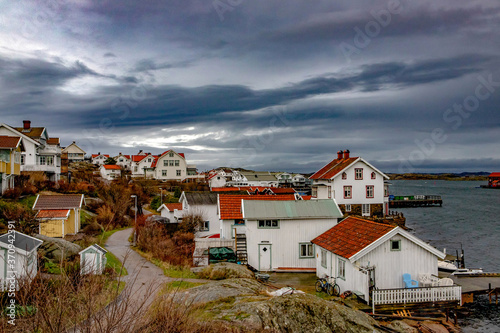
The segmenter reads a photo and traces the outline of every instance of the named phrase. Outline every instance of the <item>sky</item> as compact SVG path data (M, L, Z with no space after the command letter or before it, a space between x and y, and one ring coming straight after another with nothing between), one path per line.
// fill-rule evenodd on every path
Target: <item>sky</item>
M22 127L22 120L32 120L32 126L46 126L50 137L60 137L62 147L74 141L88 153L135 154L141 149L155 154L170 149L186 154L187 161L202 171L221 166L273 171L314 172L336 157L337 150L350 150L352 156L360 156L385 172L433 172L500 171L500 65L500 2L491 0L472 1L450 0L437 1L225 0L30 0L18 1L0 0L0 123Z

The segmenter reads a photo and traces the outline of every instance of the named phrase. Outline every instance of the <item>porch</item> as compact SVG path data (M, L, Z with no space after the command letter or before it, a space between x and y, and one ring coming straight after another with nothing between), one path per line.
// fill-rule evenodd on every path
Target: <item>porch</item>
M461 304L462 294L461 286L452 285L454 286L423 287L419 288L402 288L394 289L372 290L372 310L375 315L376 306L389 305L394 305L422 303L429 303L444 302Z

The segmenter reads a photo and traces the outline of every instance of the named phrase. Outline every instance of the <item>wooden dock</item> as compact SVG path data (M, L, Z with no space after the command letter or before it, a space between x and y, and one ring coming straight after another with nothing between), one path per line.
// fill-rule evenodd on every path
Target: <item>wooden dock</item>
M453 280L455 284L460 285L462 288L463 302L473 302L473 295L488 295L490 300L490 304L494 300L495 303L498 304L498 295L500 295L500 273L474 273L476 274L462 275L452 275L448 276Z
M441 207L443 202L441 196L433 195L415 195L411 196L389 196L389 208L397 208L418 207L428 207L437 206Z

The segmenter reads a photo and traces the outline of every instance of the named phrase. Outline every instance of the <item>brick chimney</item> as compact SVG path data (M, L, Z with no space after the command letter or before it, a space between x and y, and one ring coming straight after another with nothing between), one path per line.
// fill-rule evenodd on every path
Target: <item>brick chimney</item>
M349 150L345 150L344 153L344 158L346 159L350 158L350 151Z
M343 152L344 151L340 150L337 152L338 156L337 159L343 159Z
M31 125L31 121L29 120L24 120L23 123L23 129L27 130L30 129Z

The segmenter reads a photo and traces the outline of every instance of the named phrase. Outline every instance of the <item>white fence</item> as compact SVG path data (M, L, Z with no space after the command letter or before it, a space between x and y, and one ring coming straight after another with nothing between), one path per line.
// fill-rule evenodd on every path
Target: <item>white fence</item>
M432 287L416 288L394 289L376 290L372 291L372 301L373 313L375 313L375 305L394 304L418 303L444 301L456 301L461 302L461 286L447 286L445 287Z

